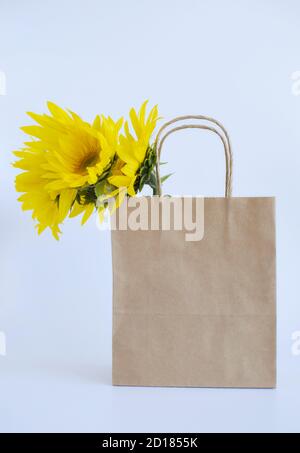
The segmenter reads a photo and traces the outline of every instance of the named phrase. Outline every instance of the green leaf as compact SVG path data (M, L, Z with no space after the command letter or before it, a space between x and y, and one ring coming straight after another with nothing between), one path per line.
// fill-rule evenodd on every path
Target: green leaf
M104 191L105 181L104 179L103 181L101 181L95 185L95 193L97 197L98 197L103 194Z
M163 184L168 178L174 174L175 173L171 173L166 175L165 174L162 178L161 176L161 183Z
M147 175L142 175L140 179L139 186L139 190L140 192L143 188L144 184L145 184L147 179Z
M156 164L156 154L157 153L154 152L150 153L149 157L150 165L153 166Z
M141 176L147 175L149 171L149 169L145 166L143 166L141 170Z
M149 184L151 188L156 188L157 186L157 182L156 175L155 173L151 173L148 184Z

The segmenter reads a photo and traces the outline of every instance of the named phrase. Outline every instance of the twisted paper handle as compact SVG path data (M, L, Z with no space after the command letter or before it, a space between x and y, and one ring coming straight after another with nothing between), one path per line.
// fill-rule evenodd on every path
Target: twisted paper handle
M165 123L159 130L155 141L157 156L156 170L158 195L162 196L160 171L159 164L161 155L162 147L167 137L177 131L187 129L202 129L211 131L218 135L224 146L226 167L225 190L225 197L231 197L232 191L232 150L229 136L223 125L218 121L213 118L201 115L187 115L183 116L177 117ZM173 124L182 121L191 119L196 120L205 120L217 126L220 130L210 125L194 124L184 124L171 129L163 135L164 130Z

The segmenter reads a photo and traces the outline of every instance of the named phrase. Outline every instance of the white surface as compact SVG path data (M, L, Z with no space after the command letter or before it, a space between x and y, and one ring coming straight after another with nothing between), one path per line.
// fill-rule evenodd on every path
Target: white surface
M6 96L0 96L0 195L1 217L0 255L0 331L5 332L7 355L0 357L0 431L245 431L299 431L300 383L300 355L292 355L292 333L300 328L299 251L300 211L300 98L291 75L300 69L300 4L297 0L205 1L132 1L36 1L0 0L0 70L6 74ZM112 388L111 381L111 262L109 233L97 230L94 219L83 229L75 219L64 224L62 240L58 243L47 233L38 238L29 215L21 212L13 186L15 171L9 165L12 159L11 150L20 147L24 137L17 127L30 123L25 114L27 110L42 112L48 99L70 108L88 119L101 112L117 117L126 113L132 105L138 106L146 98L159 105L161 115L167 119L179 114L195 113L212 115L223 122L230 132L234 147L234 196L277 195L278 289L278 390L260 390ZM224 160L219 142L212 135L191 131L170 138L164 152L169 163L167 171L177 172L165 185L165 192L176 194L222 195L224 179Z

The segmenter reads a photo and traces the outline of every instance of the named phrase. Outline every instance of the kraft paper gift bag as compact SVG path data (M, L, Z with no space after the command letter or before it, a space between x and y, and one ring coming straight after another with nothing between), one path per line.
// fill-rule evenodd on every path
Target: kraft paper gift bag
M212 131L220 137L224 146L226 161L225 198L203 198L203 213L204 229L202 239L196 241L186 240L187 230L166 230L162 228L161 216L170 204L170 199L166 197L144 198L149 212L159 226L155 231L151 227L149 218L149 230L116 229L112 234L113 278L113 385L150 386L220 387L272 388L276 386L276 291L275 268L275 199L271 197L231 197L232 158L229 137L222 125L215 120L201 116L176 118L162 127L157 138L157 153L159 162L161 148L167 136L178 130L192 127ZM162 136L165 129L174 122L189 118L210 120L214 126L187 124L175 127ZM132 209L126 205L128 218ZM194 205L197 201L196 196L190 200ZM159 206L159 211L152 209L154 204ZM181 202L186 202L187 198L182 197Z

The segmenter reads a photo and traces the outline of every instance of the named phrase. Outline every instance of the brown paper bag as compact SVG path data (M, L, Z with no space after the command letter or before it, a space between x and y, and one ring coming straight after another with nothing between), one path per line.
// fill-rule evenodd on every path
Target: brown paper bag
M166 231L162 227L161 218L170 200L162 197L146 198L148 213L157 218L159 229L151 231L149 218L149 230L112 230L113 282L113 384L142 386L243 387L271 388L276 386L276 307L274 198L264 197L231 198L231 175L232 169L231 148L228 135L220 123L210 118L215 127L190 124L173 128L161 139L163 131L172 123L187 118L208 119L198 116L194 117L181 117L166 124L160 131L157 138L157 151L159 160L162 145L166 137L177 130L193 127L210 130L218 134L224 145L226 161L226 177L225 198L204 198L204 235L200 241L186 241L187 229ZM127 202L128 219L132 211ZM153 204L160 209L153 214ZM198 198L192 198L194 205ZM182 197L181 202L186 202L186 198Z

